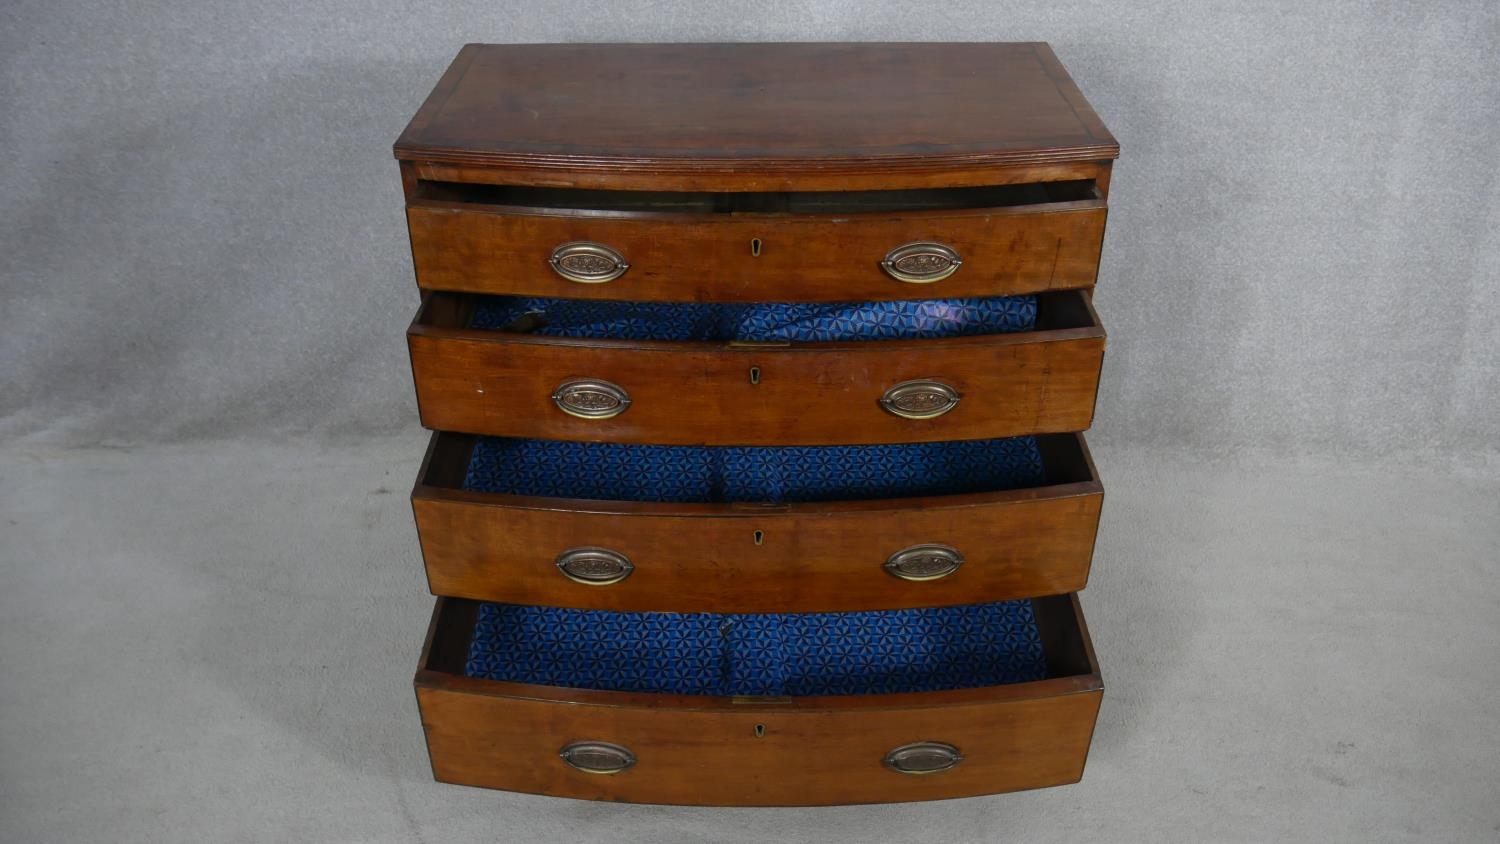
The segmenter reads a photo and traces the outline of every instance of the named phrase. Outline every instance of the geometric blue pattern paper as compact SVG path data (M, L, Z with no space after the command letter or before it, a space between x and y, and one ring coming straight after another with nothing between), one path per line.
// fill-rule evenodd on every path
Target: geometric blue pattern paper
M711 304L598 301L495 296L482 298L468 327L485 330L503 330L521 316L534 315L540 318L541 325L528 333L544 336L638 340L654 339L683 341L709 339L711 335L734 330L723 307Z
M826 500L859 500L973 493L1044 485L1046 474L1035 437L886 445L728 447L633 445L483 437L476 441L462 488L472 491L580 499L664 502L800 502Z
M645 446L610 443L572 443L556 441L482 437L476 441L464 483L465 490L567 498L650 501L679 503L705 501L716 477L711 452L707 448L680 446Z
M1046 679L1045 656L1029 599L976 605L870 612L736 615L704 613L634 613L496 604L481 604L465 670L468 676L494 680L591 689L685 694L794 696L876 694L970 688Z
M844 303L674 303L572 300L531 297L484 297L469 322L471 329L504 330L522 316L532 315L530 333L543 336L637 340L702 341L775 341L828 342L854 340L930 339L1033 330L1037 311L1036 296L1025 296Z
M793 696L896 693L977 687L1045 679L1045 659L1030 601L1018 601L928 609L913 609L871 612L784 614L745 617L756 631L740 649L764 648L784 663L778 694Z
M1034 437L886 445L833 446L723 447L721 467L725 501L802 502L824 500L853 500L959 494L1043 485L1045 476L1040 453Z
M722 616L704 613L631 613L483 603L480 609L466 667L466 675L496 680L581 688L688 694L719 694L724 686L727 654L723 646Z
M1034 296L823 304L801 304L775 303L752 306L741 320L738 339L816 342L869 339L929 339L1032 330L1035 321L1036 301Z

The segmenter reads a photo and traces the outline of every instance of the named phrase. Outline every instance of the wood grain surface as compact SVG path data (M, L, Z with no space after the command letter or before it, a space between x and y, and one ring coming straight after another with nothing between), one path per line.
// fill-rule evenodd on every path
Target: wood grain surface
M805 44L623 44L469 45L462 50L394 146L398 159L514 170L513 179L545 178L548 172L800 174L921 171L1011 165L1035 165L1114 159L1119 147L1045 43Z
M994 296L1091 287L1095 283L1106 218L1105 203L1092 183L1066 183L1060 186L1030 185L1031 191L998 188L913 192L853 192L842 204L808 193L751 195L766 207L800 209L793 211L713 211L715 200L745 201L745 194L641 194L632 205L605 191L578 198L563 192L482 191L467 187L425 188L407 204L407 213L417 284L425 289L557 297L655 301L837 301ZM915 242L939 242L957 251L963 263L949 278L919 285L893 279L880 263L895 248ZM547 262L556 247L573 242L595 242L612 248L631 265L623 276L605 283L580 283L563 277ZM981 204L967 207L940 207L964 202Z
M781 345L556 338L464 328L472 300L457 294L431 294L409 329L408 341L422 424L430 429L515 437L658 444L795 445L921 442L1085 430L1091 425L1106 335L1084 292L1071 291L1040 296L1036 331L932 340L895 340ZM916 379L935 379L955 389L963 396L954 410L934 419L914 420L893 415L880 406L880 398L894 385ZM601 379L622 387L632 400L628 410L610 419L583 419L562 412L551 398L561 383L576 379Z
M982 602L1076 591L1086 585L1104 493L1080 434L1041 438L1048 484L1034 488L986 493L877 501L826 502L768 507L748 505L586 501L463 491L462 482L474 437L436 433L411 497L431 591L435 594L513 603L634 611L783 612L872 610ZM567 578L556 565L564 551L589 547L605 548L625 556L635 568L623 581L607 585L582 584ZM894 553L924 543L956 548L964 560L955 572L935 581L908 581L888 573L883 566Z
M1076 596L1060 596L1035 602L1049 658L1048 680L966 690L883 695L755 699L594 691L498 682L460 676L476 604L440 598L415 684L435 777L441 781L583 799L675 804L730 805L816 805L926 800L986 794L1075 782L1081 777L1102 692L1102 683ZM918 741L941 741L960 749L964 761L942 773L911 775L890 770L882 761L891 749ZM586 773L568 766L557 754L575 741L604 741L629 749L638 762L617 774Z

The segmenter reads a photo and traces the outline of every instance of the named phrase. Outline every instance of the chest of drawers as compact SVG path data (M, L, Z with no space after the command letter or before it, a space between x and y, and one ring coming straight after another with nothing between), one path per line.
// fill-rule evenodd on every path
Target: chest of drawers
M435 777L443 781L569 797L680 804L805 805L936 799L1063 784L1081 777L1103 688L1076 594L1087 583L1103 490L1081 434L1091 423L1106 336L1092 304L1116 144L1045 44L466 45L396 144L421 305L407 335L422 424L435 431L411 498L431 590L439 597L415 681Z

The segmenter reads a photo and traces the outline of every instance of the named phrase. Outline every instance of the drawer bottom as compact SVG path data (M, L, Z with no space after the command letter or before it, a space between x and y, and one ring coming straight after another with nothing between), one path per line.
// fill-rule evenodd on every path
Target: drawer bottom
M557 337L684 341L835 342L861 340L930 339L1035 330L1037 307L1036 296L837 303L686 303L605 301L489 296L479 300L468 327Z
M1064 784L1081 777L1103 686L1075 595L1001 604L894 612L759 617L762 625L782 624L773 636L775 660L714 626L740 617L708 616L703 648L664 645L658 626L597 628L581 653L579 628L526 628L525 609L440 598L415 684L435 776L442 781L559 796L631 802L713 805L818 805L939 799ZM661 677L685 673L673 661L685 657L708 682L698 686L661 685ZM633 688L675 688L676 692L581 688L500 678L517 678ZM520 663L572 667L533 675L496 667ZM905 616L905 622L882 630L871 616ZM617 642L592 661L586 654L610 639Z
M1048 477L1040 443L1035 436L1013 438L855 446L709 447L638 445L481 437L475 442L463 485L467 491L580 499L690 503L736 502L769 503L871 500L980 493L1044 485Z
M603 690L690 694L797 696L895 693L981 687L1043 679L1048 675L1044 652L1030 599L996 603L885 611L799 614L636 613L498 604L481 604L464 671L469 677Z

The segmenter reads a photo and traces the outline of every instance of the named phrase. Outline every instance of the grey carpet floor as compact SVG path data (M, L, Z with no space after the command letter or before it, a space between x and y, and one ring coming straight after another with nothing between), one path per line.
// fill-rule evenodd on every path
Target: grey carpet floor
M1083 600L1105 675L1107 691L1084 781L1075 787L959 801L858 808L725 810L591 804L433 784L409 681L430 610L406 497L423 445L417 435L334 446L294 443L56 452L9 446L0 462L0 842L428 841L620 842L1135 841L1500 841L1500 482L1486 473L1272 458L1227 460L1128 449L1095 449L1108 492L1093 578Z

